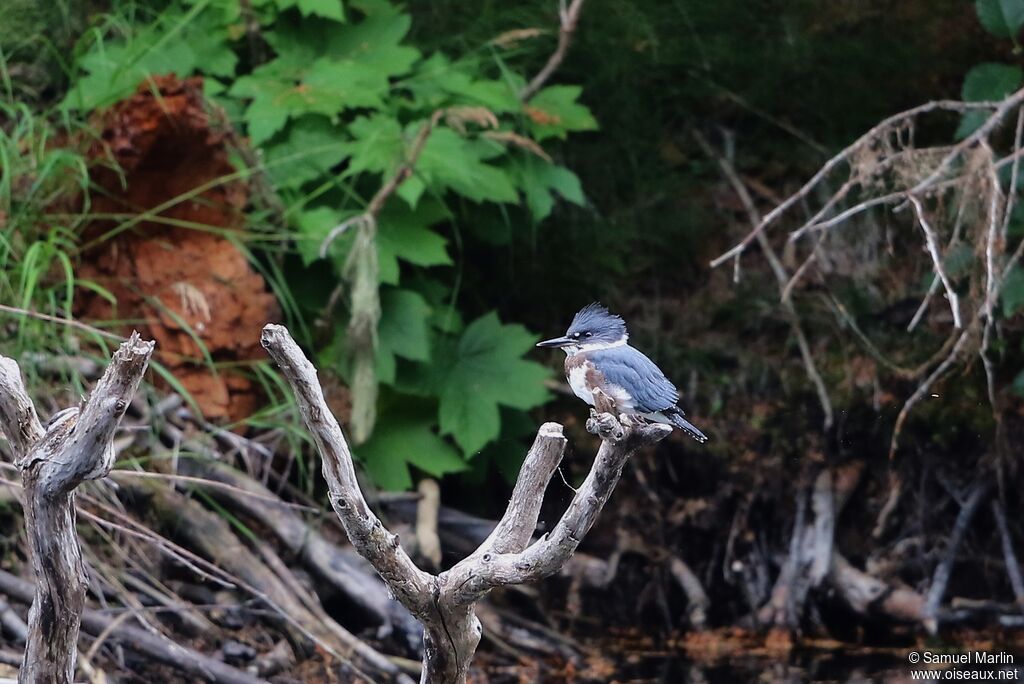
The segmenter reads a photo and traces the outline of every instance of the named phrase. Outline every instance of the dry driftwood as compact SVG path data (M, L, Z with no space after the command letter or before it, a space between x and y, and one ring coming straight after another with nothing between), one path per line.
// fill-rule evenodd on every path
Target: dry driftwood
M303 602L300 594L239 541L224 518L170 489L158 486L150 489L153 507L165 518L175 524L179 533L188 539L190 547L200 552L220 567L243 582L248 590L273 607L282 617L286 618L299 637L309 638L344 661L351 661L353 667L373 673L373 680L404 682L410 681L392 662L324 614L315 612Z
M18 681L57 683L73 681L81 616L85 602L87 578L75 527L74 489L85 480L103 478L109 471L114 461L113 435L143 376L155 343L142 341L136 332L127 341L123 342L83 406L59 411L43 429L25 389L16 362L0 357L0 419L23 477L25 518L31 561L38 585L29 615L29 634Z
M523 465L505 514L489 537L474 553L447 571L434 576L418 568L394 536L371 511L359 487L349 448L339 425L326 404L315 370L283 326L269 325L264 328L262 342L293 389L302 416L319 449L332 504L356 550L374 566L399 601L424 625L423 684L463 684L483 630L473 608L490 590L505 585L532 582L555 573L568 561L608 500L630 455L641 447L662 440L672 429L662 425L623 425L611 414L594 415L587 428L603 439L591 471L553 531L527 547L535 530L545 489L562 456L566 443L560 424L543 424Z
M85 608L81 622L83 631L95 636L105 635L106 643L121 646L144 655L153 660L170 666L191 677L216 684L267 684L263 680L248 674L217 660L139 628L120 623L119 618ZM32 602L35 589L31 583L0 569L0 591L18 602L27 603Z
M342 593L356 606L381 625L380 636L387 636L396 627L406 631L414 630L415 623L406 609L389 598L386 588L361 557L349 548L343 548L331 542L283 502L276 503L277 497L273 492L243 473L224 464L205 460L187 459L180 462L179 469L182 473L227 485L232 488L210 487L194 481L188 484L203 489L218 500L229 502L233 511L240 511L264 525L293 553L305 564Z

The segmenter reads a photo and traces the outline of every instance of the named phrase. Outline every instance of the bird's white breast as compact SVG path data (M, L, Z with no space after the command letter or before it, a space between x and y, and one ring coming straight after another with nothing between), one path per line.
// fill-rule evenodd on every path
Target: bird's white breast
M587 380L588 372L592 373L591 378L595 375L600 375L599 371L595 373L595 365L588 360L576 365L572 365L568 370L567 380L574 394L592 406L594 405L593 388ZM628 412L634 408L632 396L622 387L605 381L600 388L615 404L619 411Z
M586 374L590 363L585 363L570 368L567 379L571 388L575 395L589 404L594 405L593 395L586 381Z

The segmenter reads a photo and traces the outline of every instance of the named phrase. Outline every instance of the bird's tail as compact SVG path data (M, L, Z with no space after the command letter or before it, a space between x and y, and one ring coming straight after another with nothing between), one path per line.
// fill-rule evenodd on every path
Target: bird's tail
M698 428L685 419L683 412L679 408L673 407L663 412L666 417L670 420L671 424L682 430L698 442L702 444L708 442L708 437L701 432Z

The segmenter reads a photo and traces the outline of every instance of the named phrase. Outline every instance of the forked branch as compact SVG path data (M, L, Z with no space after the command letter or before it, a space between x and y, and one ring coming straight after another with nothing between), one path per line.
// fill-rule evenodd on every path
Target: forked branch
M35 595L29 614L29 633L18 682L61 684L73 682L79 631L88 583L75 526L74 489L85 480L103 478L114 462L113 437L122 417L138 387L153 350L154 342L143 342L136 332L122 345L82 408L69 408L54 415L45 429L39 422L15 361L0 356L0 428L4 431L23 476L25 517L31 561L36 577Z
M661 440L671 432L670 426L622 424L611 414L593 415L587 429L601 437L603 442L589 474L551 534L530 545L546 488L561 459L566 443L560 424L546 423L541 427L523 465L506 512L489 537L471 555L447 571L434 575L419 569L402 548L397 537L386 530L368 506L356 480L351 455L341 428L328 408L314 368L283 326L269 325L264 328L262 342L295 392L300 412L319 449L333 506L358 552L370 562L394 593L424 627L423 684L463 684L483 630L473 608L493 588L532 581L557 573L575 551L608 500L630 455L640 448Z

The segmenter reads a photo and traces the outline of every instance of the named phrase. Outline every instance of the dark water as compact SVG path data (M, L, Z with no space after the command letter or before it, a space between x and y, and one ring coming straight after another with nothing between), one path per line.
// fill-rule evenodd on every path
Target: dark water
M700 664L683 657L660 654L633 654L611 681L616 682L644 683L731 684L751 682L837 682L847 684L877 682L881 683L967 681L1024 681L1024 653L1007 653L1013 661L999 664L959 663L910 663L909 656L913 649L902 651L844 652L794 651L787 660L737 656L709 664ZM1001 653L998 648L990 653ZM923 652L915 652L921 658Z

